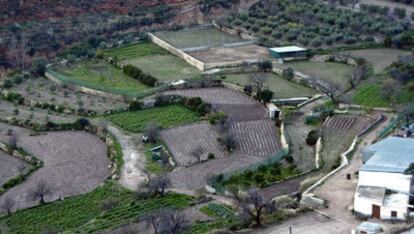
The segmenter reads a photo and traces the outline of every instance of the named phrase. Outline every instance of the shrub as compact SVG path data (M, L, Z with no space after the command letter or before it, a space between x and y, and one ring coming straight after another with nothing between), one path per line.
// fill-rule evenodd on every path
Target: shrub
M219 122L225 119L226 118L227 118L226 114L223 112L215 112L211 114L208 117L209 122L214 125Z
M215 159L215 155L213 153L209 153L208 156L208 160L212 160Z
M260 100L264 102L265 103L267 103L271 101L273 97L274 94L273 91L269 90L270 89L266 89L264 90L258 95Z
M319 131L315 130L313 130L309 132L307 137L306 139L306 143L311 146L314 146L317 142L319 138Z
M123 67L123 73L127 75L142 82L142 83L152 87L155 87L158 81L157 79L149 74L145 74L142 70L132 65L127 65Z

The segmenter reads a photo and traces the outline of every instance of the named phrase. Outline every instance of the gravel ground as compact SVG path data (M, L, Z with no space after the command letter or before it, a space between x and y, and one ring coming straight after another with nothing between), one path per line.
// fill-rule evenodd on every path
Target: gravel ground
M2 151L0 151L0 186L1 186L10 179L15 176L19 175L20 171L19 170L21 166L24 171L27 167L31 166L25 162L24 161L9 155Z
M28 201L27 196L29 191L34 188L37 183L42 180L46 182L51 189L51 193L44 198L49 202L65 197L72 196L91 191L110 176L110 161L107 157L107 152L106 145L98 138L90 134L83 132L51 132L44 135L34 136L21 135L17 144L33 155L44 161L44 166L29 176L25 182L11 189L0 197L0 203L7 197L12 196L16 202L15 209L26 208L36 205L36 202Z

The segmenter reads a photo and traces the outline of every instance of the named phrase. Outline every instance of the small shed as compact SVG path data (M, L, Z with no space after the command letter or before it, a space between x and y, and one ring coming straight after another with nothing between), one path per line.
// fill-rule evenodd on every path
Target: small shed
M356 231L356 234L374 234L381 233L382 231L381 225L377 223L369 222L362 222L358 227Z
M280 110L275 104L271 103L267 103L266 106L269 114L269 118L274 119L278 119L280 115Z
M271 48L269 49L270 53L270 56L275 59L289 59L302 58L307 57L307 49L296 46L289 46L285 47L279 47Z

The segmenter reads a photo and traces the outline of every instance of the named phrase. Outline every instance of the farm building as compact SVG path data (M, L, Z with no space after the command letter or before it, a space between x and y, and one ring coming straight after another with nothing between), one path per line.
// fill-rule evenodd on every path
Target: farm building
M288 59L303 58L307 56L307 49L296 46L289 46L287 47L280 47L270 48L269 51L272 58L277 59Z
M367 147L362 154L364 163L359 170L359 180L357 190L354 197L354 209L356 214L368 217L383 219L397 219L401 220L405 219L407 214L412 210L414 201L411 197L412 191L411 187L413 183L413 173L406 170L414 163L414 139L394 137L390 137L382 141Z

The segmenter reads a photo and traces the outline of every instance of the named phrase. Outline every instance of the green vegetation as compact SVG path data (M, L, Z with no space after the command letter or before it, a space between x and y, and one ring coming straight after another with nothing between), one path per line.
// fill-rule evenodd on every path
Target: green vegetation
M122 149L122 147L118 140L115 138L113 138L113 149L115 150L115 154L113 159L117 167L117 174L119 175L124 164L123 154Z
M128 112L106 116L105 118L111 121L123 129L132 132L140 132L144 131L145 126L147 123L154 122L165 128L181 125L198 121L200 117L197 113L187 108L180 105L170 105L168 106L158 107L142 110L140 111Z
M311 96L317 93L312 89L307 87L285 79L275 74L262 74L269 76L265 84L270 90L274 92L273 98L289 98L301 96ZM251 84L250 79L249 80L250 74L230 74L226 75L224 81L230 83L232 83L243 87L243 86Z
M11 233L22 234L40 233L46 228L60 231L65 231L81 233L96 233L111 228L117 227L135 220L142 214L162 208L174 208L181 209L189 206L194 199L188 196L177 194L168 194L163 197L158 197L140 200L136 200L133 193L113 183L108 183L86 194L69 198L59 201L30 209L22 210L17 212L9 217L4 217L0 219L0 223L9 228Z
M299 172L296 167L292 165L288 167L283 166L277 162L272 164L260 166L258 169L253 171L249 170L241 173L237 173L233 175L227 180L220 182L225 186L235 186L245 188L258 187L262 188L267 187L275 182L281 181L285 179L293 176L299 174Z
M145 42L141 43L136 43L115 48L112 48L104 51L105 56L108 57L116 58L119 60L125 60L133 58L148 56L159 55L167 55L170 53L169 52L158 46L150 42Z
M144 71L144 72L156 77L159 81L174 81L182 79L197 79L201 78L201 72L194 67L190 65L183 60L173 55L153 55L155 56L150 56L131 58L120 63L125 64L130 64L138 67Z
M371 15L364 12L356 12L350 9L346 9L339 7L334 7L321 0L272 0L270 1L262 1L251 8L247 12L241 12L238 16L231 15L225 20L218 21L222 24L242 31L254 35L259 38L262 43L269 46L278 46L292 43L314 48L327 48L335 46L370 44L375 44L373 35L389 36L392 44L396 46L403 44L410 45L401 35L409 29L407 25L397 20L389 20L388 15Z
M53 75L58 79L66 83L78 85L89 88L111 93L129 96L140 96L151 91L151 88L134 79L124 74L122 70L111 65L102 60L91 60L78 63L66 65L61 65L55 66L48 70Z
M201 72L181 59L169 53L169 52L154 44L149 42L137 43L117 48L113 48L105 51L105 56L115 58L123 65L127 65L129 64L137 67L145 73L155 77L160 81L173 81L183 79L201 78Z
M189 233L208 233L214 230L224 228L228 228L232 226L237 224L237 223L234 211L231 208L221 204L213 203L209 203L209 204L200 208L199 210L207 215L212 218L216 218L210 222L203 222L192 225Z
M381 86L377 84L364 84L357 88L357 89L352 99L353 103L360 105L371 107L389 107L390 105L390 101L392 100L387 99L381 94L382 90L381 91Z
M300 72L310 76L316 78L330 82L331 82L340 86L342 90L346 90L349 86L349 82L347 76L350 74L352 67L348 65L340 63L328 62L316 62L305 61L299 62L288 63L287 66L291 67Z

